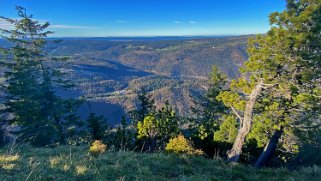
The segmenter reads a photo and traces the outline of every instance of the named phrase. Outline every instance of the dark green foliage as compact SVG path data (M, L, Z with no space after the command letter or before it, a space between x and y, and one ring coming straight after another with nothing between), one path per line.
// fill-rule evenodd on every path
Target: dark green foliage
M109 131L106 142L107 142L107 146L108 145L114 146L114 149L117 150L127 151L131 151L136 149L136 132L132 125L128 125L126 118L123 116L120 124L116 126L116 128Z
M300 138L300 148L297 154L295 154L294 159L292 154L292 158L290 161L290 165L293 167L298 167L298 165L302 166L317 165L321 165L321 151L320 153L321 147L321 128L320 124L315 124L317 125L310 125L309 127L301 128L299 132L294 133L296 136Z
M215 129L215 125L213 125L212 130L212 132L210 132L202 125L200 125L193 135L192 138L197 148L201 148L206 154L207 156L211 157L215 157L219 156L221 157L225 157L226 152L231 148L233 142L234 142L238 129L239 126L234 115L224 115L219 118L219 127Z
M66 143L70 144L71 145L78 145L85 142L87 143L88 142L84 133L83 130L82 130L85 124L76 114L71 114L65 117L66 131L65 129L66 138Z
M151 98L151 95L148 95L147 91L143 88L141 88L141 89L138 93L137 91L138 107L136 110L132 110L129 114L131 117L133 125L136 125L138 122L139 121L143 120L148 114L150 114L154 113L156 108L155 105L155 100Z
M4 131L1 126L0 133L0 147L3 147L6 143Z
M208 137L213 137L214 132L218 129L220 122L220 118L225 112L227 108L225 107L223 103L216 98L220 92L224 90L224 87L227 82L227 78L225 74L224 74L215 66L213 66L209 78L209 87L207 91L205 96L198 98L199 100L195 102L195 107L192 107L192 110L196 117L195 120L196 133L198 137L202 140Z
M61 78L61 74L58 69L52 68L48 65L52 60L49 59L43 49L46 44L45 38L52 32L46 30L50 23L42 24L33 19L32 15L27 15L26 10L18 5L17 10L19 18L13 19L1 17L16 28L12 30L1 29L0 32L2 37L13 43L13 47L2 49L2 55L6 58L0 62L5 68L5 81L1 86L6 96L4 104L5 108L2 112L4 115L13 114L13 119L5 120L10 124L18 124L21 128L19 139L22 141L28 141L34 145L41 146L50 145L58 143L65 143L66 135L65 136L66 127L64 117L69 114L73 114L74 109L77 104L72 100L63 99L55 94L54 89L59 87L63 88L67 87L66 82Z
M218 129L214 134L214 141L220 142L233 143L236 137L239 125L237 124L236 117L233 115L230 115L222 117L223 120L219 127L219 131Z
M221 155L219 156L223 156L230 147L231 140L236 139L231 135L235 134L236 124L237 126L236 119L230 120L231 116L228 116L227 108L217 97L222 91L226 89L227 80L227 76L217 67L213 65L212 70L209 76L209 87L204 97L199 98L199 100L195 102L196 107L192 107L192 110L196 116L194 126L193 140L195 141L197 147L201 148L207 155L211 157Z
M92 140L101 140L105 137L107 132L109 128L108 123L107 125L107 120L102 116L97 116L96 114L92 113L91 113L87 119L86 121L88 125L88 131L90 135Z
M169 103L168 101L165 101L165 105L161 108L155 116L157 120L159 120L158 126L160 134L160 137L163 139L162 142L166 142L166 141L179 133L179 120L173 108Z

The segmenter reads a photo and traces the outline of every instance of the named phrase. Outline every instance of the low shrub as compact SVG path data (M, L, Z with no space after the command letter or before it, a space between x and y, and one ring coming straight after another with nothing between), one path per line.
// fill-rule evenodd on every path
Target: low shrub
M94 156L98 156L106 151L106 148L107 146L99 140L97 140L93 142L89 150L89 153Z
M171 139L170 140L168 144L167 144L165 149L167 152L179 154L197 155L202 155L203 153L203 151L194 148L192 142L184 137L185 136L181 134L176 137Z

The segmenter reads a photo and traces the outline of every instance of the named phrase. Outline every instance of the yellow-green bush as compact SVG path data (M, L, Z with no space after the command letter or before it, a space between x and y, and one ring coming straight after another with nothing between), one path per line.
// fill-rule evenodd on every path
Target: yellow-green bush
M93 142L89 150L89 153L94 156L97 156L105 152L106 151L106 147L108 147L99 140L97 140Z
M203 153L203 151L194 148L192 142L187 139L181 134L176 137L171 139L170 140L168 144L167 144L165 149L167 152L179 154L197 155L202 155Z

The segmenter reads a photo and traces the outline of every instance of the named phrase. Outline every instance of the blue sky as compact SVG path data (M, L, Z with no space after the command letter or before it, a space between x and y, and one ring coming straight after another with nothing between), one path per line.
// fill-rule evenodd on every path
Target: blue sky
M205 36L214 35L238 35L264 33L269 29L268 16L271 12L278 11L282 11L285 7L285 0L0 0L0 15L7 17L16 17L16 13L14 9L14 5L21 5L27 8L28 12L32 13L36 19L48 21L52 24L51 29L55 32L55 36L62 37L74 36L83 37L124 36L184 36L201 35ZM0 20L0 27L8 26L4 22Z

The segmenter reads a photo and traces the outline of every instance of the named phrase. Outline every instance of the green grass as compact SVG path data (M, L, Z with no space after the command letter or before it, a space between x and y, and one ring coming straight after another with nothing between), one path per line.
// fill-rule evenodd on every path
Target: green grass
M92 157L88 154L88 147L75 147L63 146L55 148L35 148L25 145L15 149L14 153L9 154L6 149L0 150L0 181L11 180L17 181L24 180L61 180L65 181L70 180L141 180L155 180L159 181L164 180L180 180L184 181L211 180L231 180L235 181L240 180L249 180L272 181L287 180L291 181L302 180L320 180L321 176L321 168L317 167L311 167L296 171L290 171L286 169L254 169L253 167L235 164L228 164L221 160L216 160L206 159L202 157L192 157L163 154L147 154L131 152L107 152L96 158Z

